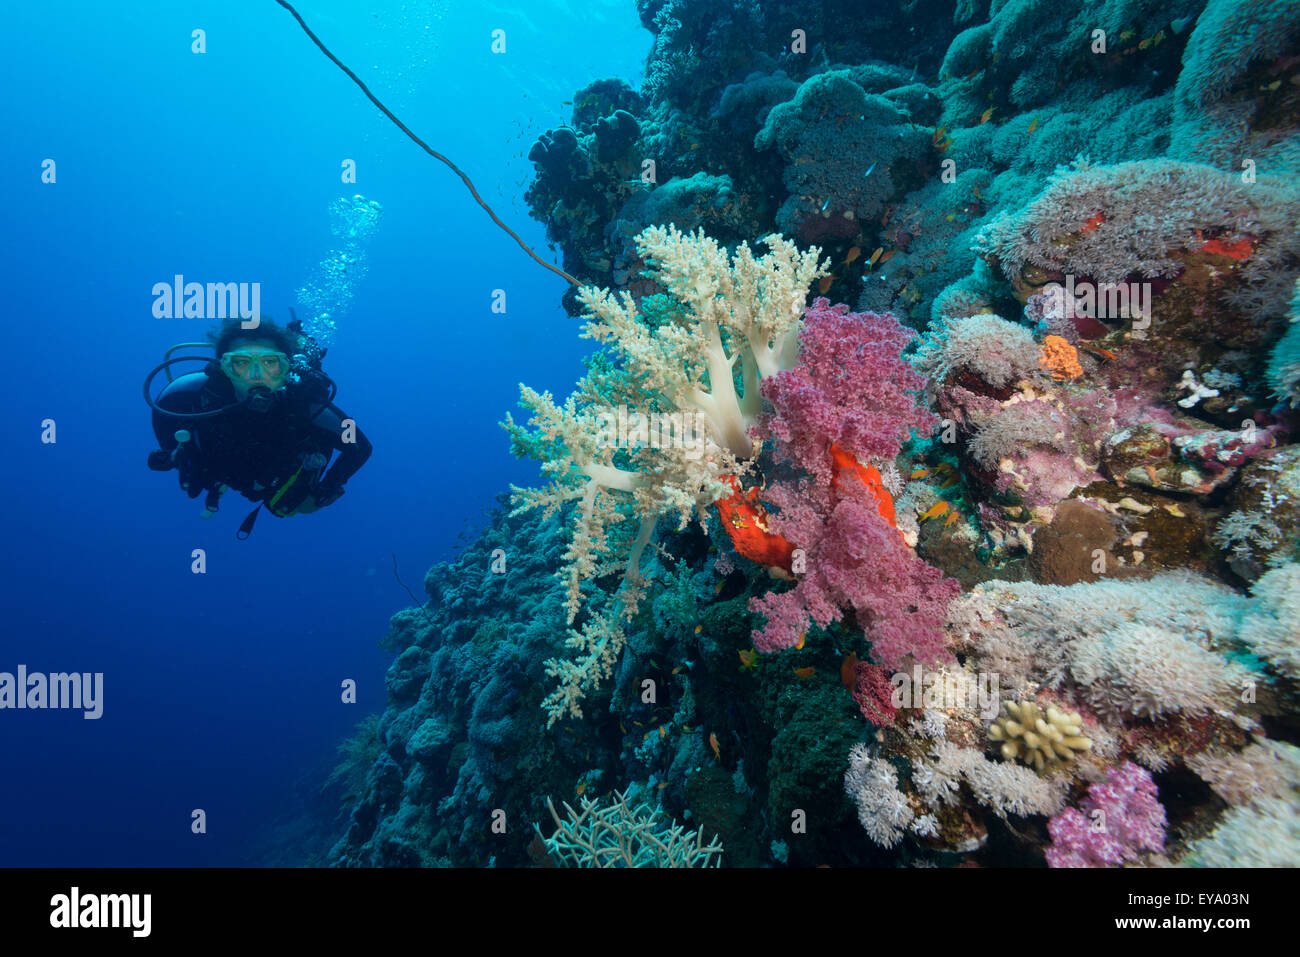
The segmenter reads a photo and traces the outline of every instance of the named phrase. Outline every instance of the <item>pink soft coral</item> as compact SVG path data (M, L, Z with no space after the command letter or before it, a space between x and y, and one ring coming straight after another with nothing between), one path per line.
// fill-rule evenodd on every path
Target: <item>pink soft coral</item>
M846 304L830 305L826 298L818 298L806 313L799 339L798 365L762 382L762 394L777 410L761 418L760 434L777 439L783 454L823 485L831 484L831 446L834 442L864 464L873 459L893 459L913 430L929 436L938 419L916 403L915 394L924 388L925 380L900 353L915 336L890 314L850 313Z
M775 509L769 513L770 528L797 549L792 570L799 580L794 589L752 600L750 609L767 617L766 627L754 633L755 648L766 653L795 646L811 621L825 628L851 608L872 646L872 658L887 669L903 669L913 660L932 665L952 659L944 644L942 628L947 605L959 591L959 585L916 557L901 540L897 531L883 516L871 489L861 482L833 481L831 448L834 443L860 460L893 458L914 429L927 435L935 421L914 397L925 382L900 355L912 335L891 316L848 313L848 307L819 298L808 312L800 335L799 365L763 383L763 393L775 410L763 418L758 436L775 440L777 455L809 473L809 479L771 484L763 498Z
M770 513L771 528L805 553L803 570L796 564L797 586L783 593L771 593L751 601L750 609L767 617L766 627L753 635L755 649L768 653L795 646L811 620L823 628L842 617L844 609L852 609L871 644L872 657L889 670L907 669L910 659L934 665L952 659L945 647L942 628L947 605L960 590L958 584L916 557L906 546L895 529L880 515L875 500L861 483L850 484L839 493L806 480L795 486L779 483L768 488L766 500L780 511Z
M1128 761L1110 771L1106 782L1090 785L1088 796L1080 802L1079 809L1067 808L1051 819L1047 826L1054 843L1046 851L1047 862L1053 868L1117 866L1135 860L1141 851L1160 851L1164 848L1166 813L1157 798L1157 788L1149 772Z

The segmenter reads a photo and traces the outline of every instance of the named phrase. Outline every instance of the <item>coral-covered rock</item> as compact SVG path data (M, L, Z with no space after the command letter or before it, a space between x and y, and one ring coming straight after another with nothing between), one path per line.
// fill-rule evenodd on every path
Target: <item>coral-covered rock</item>
M1257 580L1268 568L1289 560L1295 560L1300 549L1300 445L1290 445L1261 456L1243 470L1241 480L1228 500L1228 509L1215 528L1214 543L1226 553L1226 558L1233 571L1248 581Z
M1104 510L1079 501L1065 501L1057 507L1051 524L1039 528L1034 532L1029 562L1035 579L1039 584L1070 585L1082 581L1094 581L1119 567L1112 549L1118 538L1116 521Z

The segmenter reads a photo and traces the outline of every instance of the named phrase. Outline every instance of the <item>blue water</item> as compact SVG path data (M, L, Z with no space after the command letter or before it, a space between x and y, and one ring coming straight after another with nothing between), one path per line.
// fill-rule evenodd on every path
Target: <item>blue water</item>
M78 711L0 711L0 865L204 865L252 863L271 823L292 812L296 788L366 714L383 710L386 655L377 648L391 614L411 601L392 576L392 554L412 590L510 483L534 484L536 465L514 460L497 422L514 406L519 381L567 395L588 346L558 305L565 281L535 264L487 218L452 172L406 139L272 2L47 2L8 8L0 38L4 133L0 177L5 185L4 375L0 375L6 453L0 479L4 534L0 671L103 672L103 717L86 721ZM211 321L153 317L151 288L179 273L194 281L260 281L263 311L283 322L298 290L333 248L329 204L357 192L383 205L383 220L365 246L366 266L324 365L339 387L338 400L376 447L339 502L321 513L280 520L263 513L249 541L235 541L234 530L253 505L230 493L211 522L177 487L176 474L148 472L144 458L155 445L140 384L170 344L202 338ZM594 77L620 76L636 86L650 41L630 1L506 5L430 2L305 0L298 7L313 29L415 132L462 167L497 213L550 262L541 225L525 214L526 152L538 133L563 121L561 103ZM507 54L490 53L491 30L506 29ZM192 30L206 30L207 53L191 53ZM507 314L491 312L492 290L506 290ZM206 550L206 574L191 573L192 550ZM340 182L343 160L356 160L357 183ZM340 702L344 680L356 680L357 703ZM191 833L193 810L206 812L207 833ZM45 159L56 161L56 183L40 181ZM44 419L55 421L56 442L41 442Z

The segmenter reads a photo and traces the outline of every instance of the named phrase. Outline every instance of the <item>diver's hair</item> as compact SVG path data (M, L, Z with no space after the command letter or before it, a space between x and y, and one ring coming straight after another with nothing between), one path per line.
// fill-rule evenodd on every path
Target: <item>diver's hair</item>
M294 355L298 350L297 339L292 333L276 324L274 320L265 316L260 316L258 327L250 329L243 328L240 319L230 319L223 322L221 326L209 331L207 338L213 343L218 358L230 351L241 341L264 340L270 341L278 350L289 356Z

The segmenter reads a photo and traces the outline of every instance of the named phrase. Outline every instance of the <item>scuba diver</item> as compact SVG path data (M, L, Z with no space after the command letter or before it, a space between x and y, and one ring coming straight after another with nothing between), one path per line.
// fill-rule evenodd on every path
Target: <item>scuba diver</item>
M343 494L346 481L368 460L373 446L351 419L332 403L337 387L320 368L324 352L296 319L283 329L267 318L247 330L234 318L209 335L217 359L195 356L169 357L174 350L206 343L187 343L174 347L145 381L145 397L153 410L153 428L160 447L149 454L148 467L156 471L179 470L180 487L193 499L206 492L204 518L216 513L222 493L231 488L260 505L242 523L236 537L247 538L262 506L278 517L309 513L332 504ZM170 364L185 361L206 361L205 370L172 378ZM149 391L153 378L167 368L169 383L154 400ZM339 453L332 465L328 465L333 452Z

